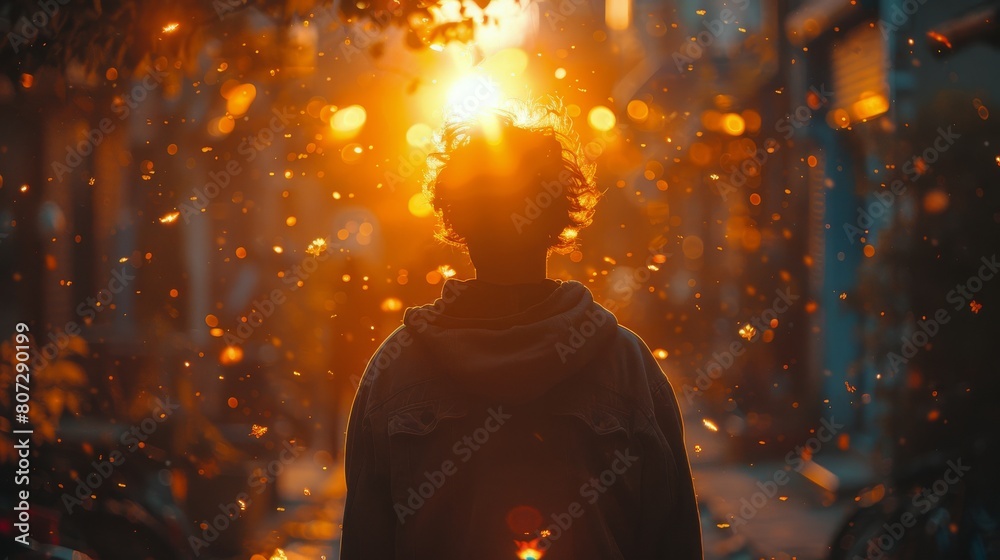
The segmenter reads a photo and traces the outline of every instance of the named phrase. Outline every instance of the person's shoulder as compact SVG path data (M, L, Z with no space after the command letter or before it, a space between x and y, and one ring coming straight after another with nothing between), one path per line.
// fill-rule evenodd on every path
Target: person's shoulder
M619 323L616 335L609 346L611 351L621 358L627 359L631 361L646 362L653 356L644 340L637 333Z
M384 339L369 361L361 383L367 386L371 393L384 396L401 387L419 382L423 372L429 372L434 368L418 367L426 361L415 342L414 329L405 325L400 325Z
M652 353L644 341L638 334L626 327L618 324L617 332L604 349L603 367L598 367L596 373L604 384L611 384L611 388L621 392L632 394L646 394L665 379Z

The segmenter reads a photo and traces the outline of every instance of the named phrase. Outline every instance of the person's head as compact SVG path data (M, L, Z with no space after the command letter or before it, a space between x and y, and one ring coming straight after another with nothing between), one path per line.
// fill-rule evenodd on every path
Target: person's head
M430 171L424 188L440 220L438 238L448 243L467 248L475 261L500 255L515 262L519 255L529 258L552 251L567 252L576 246L578 231L590 224L600 194L594 181L595 169L584 157L569 117L558 105L522 105L510 111L499 111L462 122L451 123L442 130L438 143L439 151L430 156Z

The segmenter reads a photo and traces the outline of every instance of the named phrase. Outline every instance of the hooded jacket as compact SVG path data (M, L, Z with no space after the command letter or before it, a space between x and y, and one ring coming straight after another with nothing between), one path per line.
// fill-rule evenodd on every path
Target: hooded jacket
M390 335L369 362L353 405L348 428L346 459L347 492L341 546L341 559L550 559L597 560L702 557L700 525L678 406L671 387L646 345L594 299L582 283L547 280L533 285L495 286L476 280L447 280L435 303L406 310L402 326Z

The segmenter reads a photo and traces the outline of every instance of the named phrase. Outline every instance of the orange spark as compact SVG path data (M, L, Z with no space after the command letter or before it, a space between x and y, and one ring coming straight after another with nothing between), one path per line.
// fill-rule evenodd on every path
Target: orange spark
M168 213L163 216L159 218L159 222L162 223L167 224L176 222L180 215L180 211L175 211Z

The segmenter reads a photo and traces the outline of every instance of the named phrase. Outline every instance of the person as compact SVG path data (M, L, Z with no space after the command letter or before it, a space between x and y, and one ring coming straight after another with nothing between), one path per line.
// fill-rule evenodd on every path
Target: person
M348 421L346 459L347 490L340 555L343 560L404 558L423 559L689 559L702 557L699 514L684 441L681 417L673 389L644 342L597 302L582 283L547 278L549 253L574 248L579 230L590 224L599 195L592 166L583 156L565 111L553 105L510 111L498 111L446 126L440 136L440 151L431 157L426 190L440 218L439 239L466 249L476 272L472 280L447 279L435 303L405 310L403 324L379 347L365 371Z

